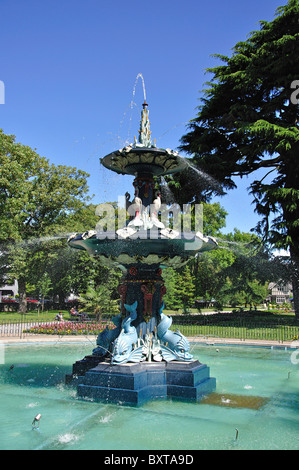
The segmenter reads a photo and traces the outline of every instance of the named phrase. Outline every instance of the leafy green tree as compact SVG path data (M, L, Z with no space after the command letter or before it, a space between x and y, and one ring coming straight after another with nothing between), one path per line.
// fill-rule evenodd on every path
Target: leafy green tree
M50 292L52 288L52 283L48 273L44 273L44 275L38 280L37 287L40 300L41 298L42 311L44 310L44 306L46 297L47 297Z
M177 280L177 293L178 299L183 309L183 312L186 313L190 310L188 309L193 306L195 298L194 297L195 294L194 277L191 272L190 266L187 264L182 271Z
M39 280L46 275L50 278L52 287L51 291L52 295L62 305L66 297L71 293L77 295L86 291L91 282L95 285L99 285L103 284L109 286L112 290L113 299L118 298L117 285L121 274L119 270L109 269L101 264L99 260L90 256L86 251L71 249L67 244L67 237L69 232L83 232L89 229L94 229L98 219L95 215L96 206L90 204L80 208L76 213L66 217L59 229L60 235L52 237L45 237L21 242L23 246L22 254L27 245L28 255L26 258L26 267L27 271L26 278L30 280L29 285L31 291L31 295L39 296ZM26 282L27 288L28 291L28 282Z
M228 276L225 270L234 262L235 258L233 252L227 249L219 249L212 252L207 252L198 257L192 264L193 272L195 280L195 298L197 299L201 298L207 301L215 300L221 304L224 303L223 292L228 286Z
M187 312L189 308L193 306L195 298L194 296L195 294L195 279L188 264L185 267L179 270L175 270L171 268L168 268L163 275L164 280L167 291L163 299L165 304L166 308L171 309L177 309L182 308L183 312Z
M291 253L295 308L296 315L299 319L299 159L298 101L291 99L293 81L299 78L298 46L299 36L299 0L289 0L286 5L278 8L276 16L272 22L261 21L259 30L251 33L247 40L236 44L231 57L216 55L223 63L210 69L212 76L200 105L198 115L190 124L189 131L182 139L182 149L192 156L192 162L213 177L226 189L235 188L234 177L252 174L257 177L250 187L257 213L262 217L256 229L268 242L279 248L289 249ZM193 198L192 190L188 197Z
M87 312L95 315L98 321L101 320L103 313L107 315L111 315L119 313L119 300L116 299L112 300L112 292L107 285L100 285L95 287L90 285L87 289L86 292L81 294L79 298L79 301L82 306L80 309L81 312Z
M231 251L222 249L218 249L210 252L201 253L199 256L192 260L189 265L193 276L194 276L195 298L202 298L205 300L209 300L217 298L222 286L226 281L221 274L224 269L233 262L234 259ZM223 207L218 203L203 203L203 232L205 236L212 236L220 239L224 238L220 231L226 226L226 217L227 213Z
M46 159L40 156L30 147L15 142L15 137L6 135L0 130L0 245L1 251L8 255L8 264L11 268L10 275L15 277L18 281L19 289L20 311L26 311L26 282L30 273L30 266L32 259L32 241L55 235L68 217L81 209L88 199L87 173L75 168L52 164Z
M167 309L172 309L176 310L181 307L181 303L178 294L177 283L179 275L177 271L172 268L168 268L163 271L163 277L165 284L166 289L166 293L163 298L164 304Z
M226 266L222 272L222 276L226 278L227 282L220 291L220 295L222 295L225 302L233 305L242 304L257 305L265 301L268 293L267 285L269 281L276 279L271 256L259 237L251 233L245 233L235 229L233 233L228 234L224 236L223 245L227 244L233 256L233 262Z

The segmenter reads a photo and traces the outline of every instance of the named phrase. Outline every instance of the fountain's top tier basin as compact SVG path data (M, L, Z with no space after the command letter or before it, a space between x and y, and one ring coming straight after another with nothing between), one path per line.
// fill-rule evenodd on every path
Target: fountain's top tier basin
M96 234L92 231L77 235L73 235L68 241L69 245L74 248L87 251L91 256L99 258L104 265L109 266L115 266L126 269L130 266L141 263L145 265L158 265L162 268L170 267L177 268L185 265L188 261L199 253L211 250L217 248L217 243L214 238L206 237L202 237L197 233L193 238L182 234L173 238L167 238L159 232L159 237L154 239L150 238L150 231L138 232L138 237L124 239L116 234L110 234L112 238L109 238L109 232L105 232L105 238L98 238Z
M176 173L184 170L187 165L184 159L175 151L168 149L163 149L152 146L143 146L136 144L132 144L122 149L115 151L102 158L101 161L104 167L120 174L137 175L148 175L161 176Z

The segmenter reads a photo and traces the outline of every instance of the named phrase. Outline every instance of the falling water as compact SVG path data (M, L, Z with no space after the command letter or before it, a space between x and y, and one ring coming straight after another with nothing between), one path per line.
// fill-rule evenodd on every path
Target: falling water
M136 78L133 90L133 97L132 102L134 101L136 90L137 83L139 78L141 78L142 82L143 90L144 100L146 103L146 97L145 84L143 75L140 73L139 72Z
M189 124L189 121L186 121L179 123L165 131L164 133L157 138L156 139L156 143L157 143L162 139L163 139L165 135L183 125L185 125L185 126Z
M137 107L135 100L136 89L139 78L142 80L143 94L145 104L146 102L146 94L144 78L142 74L140 73L138 73L137 77L136 77L133 89L132 98L130 105L131 112L130 113L128 131L126 143L129 144L130 142L130 136L132 125L132 121L133 109L135 105Z
M230 241L220 237L216 237L216 238L218 245L218 249L223 249L228 250L234 253L239 253L242 248L246 248L249 249L251 244L250 242L244 242ZM249 254L248 252L247 257L251 256L250 252Z
M198 169L194 164L190 163L190 160L181 156L178 157L182 160L183 160L186 165L187 165L188 169L195 173L201 182L204 182L205 188L209 187L212 191L213 190L217 191L219 195L225 195L225 193L220 183L214 178L202 170Z
M67 239L71 234L69 233L63 233L65 234L61 234L52 236L48 236L33 238L27 240L23 240L17 243L22 246L23 245L36 245L40 243L44 243L55 240Z
M234 245L240 247L244 246L246 247L250 246L251 243L249 242L244 242L230 241L225 239L219 238L217 238L217 241L223 243L231 245Z
M161 178L161 196L164 203L169 204L173 204L175 201L175 197L173 193L169 187L164 177L162 175Z

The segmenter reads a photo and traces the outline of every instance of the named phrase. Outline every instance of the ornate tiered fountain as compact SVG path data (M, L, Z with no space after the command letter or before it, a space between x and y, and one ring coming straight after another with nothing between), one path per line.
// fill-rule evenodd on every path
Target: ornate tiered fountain
M189 341L178 331L171 331L172 319L163 313L164 306L163 297L166 291L162 275L163 269L170 267L179 268L201 252L213 249L218 246L214 238L204 236L200 230L192 236L174 228L170 228L158 218L162 200L159 191L155 191L156 184L155 177L173 174L186 169L186 161L174 150L157 148L152 142L148 116L148 106L145 101L143 105L138 141L134 138L134 143L112 153L101 159L101 163L108 169L120 174L134 176L135 199L127 207L129 217L125 224L115 232L107 230L94 230L70 237L68 242L71 247L87 251L90 255L99 258L104 265L116 266L123 270L123 278L118 288L121 302L119 315L112 319L116 328L110 329L106 328L98 337L96 346L91 355L73 365L73 371L67 381L76 380L78 394L81 398L133 405L139 405L150 399L169 397L184 400L198 400L215 389L215 379L210 377L208 367L192 358Z

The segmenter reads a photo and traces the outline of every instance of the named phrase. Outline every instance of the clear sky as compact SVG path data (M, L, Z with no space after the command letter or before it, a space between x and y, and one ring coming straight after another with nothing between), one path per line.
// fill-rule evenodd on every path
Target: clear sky
M239 41L245 40L249 32L258 29L260 20L272 21L277 7L285 4L287 0L213 0L154 0L148 1L130 0L0 0L0 79L5 85L5 104L0 104L0 126L6 134L15 134L17 141L32 147L55 164L74 166L90 173L89 184L94 203L109 202L128 191L132 193L132 177L119 176L100 166L99 158L124 145L126 141L132 142L138 131L143 92L142 79L138 80L133 94L137 75L141 73L144 79L151 124L152 135L159 147L176 149L190 119L194 118L204 84L210 78L204 71L218 61L210 56L215 53L230 55L232 47ZM235 227L247 232L256 224L257 218L246 190L251 180L237 180L238 188L219 200L228 213L226 233Z

